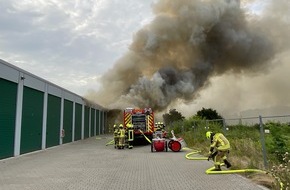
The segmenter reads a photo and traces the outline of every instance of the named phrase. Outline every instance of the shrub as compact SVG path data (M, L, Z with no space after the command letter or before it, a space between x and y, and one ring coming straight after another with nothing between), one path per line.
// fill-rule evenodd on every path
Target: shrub
M231 152L228 159L232 162L233 168L239 169L246 168L253 168L264 169L262 150L260 139L260 126L257 124L251 126L239 125L227 126L228 130L225 131L221 122L206 121L195 116L191 117L191 118L172 123L168 130L172 130L173 129L177 137L179 136L183 137L189 147L199 151L205 156L207 155L209 148L209 143L205 136L206 131L209 130L216 132L225 132L225 134L231 143ZM272 168L270 172L272 176L276 179L273 185L274 189L279 189L282 183L285 189L289 189L290 177L289 169L290 169L289 153L290 143L290 129L289 125L271 122L269 122L264 125L264 129L269 129L270 133L265 135L267 154L268 160ZM260 182L267 186L273 182L269 180ZM265 177L260 178L265 180ZM255 174L256 177L259 174Z

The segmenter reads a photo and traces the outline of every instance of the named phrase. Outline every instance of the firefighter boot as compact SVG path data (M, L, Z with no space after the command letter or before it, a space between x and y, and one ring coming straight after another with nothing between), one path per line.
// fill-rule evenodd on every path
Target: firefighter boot
M211 170L214 171L221 171L221 169L220 165L215 165L215 169Z
M227 168L230 168L231 166L231 164L225 159L223 160Z

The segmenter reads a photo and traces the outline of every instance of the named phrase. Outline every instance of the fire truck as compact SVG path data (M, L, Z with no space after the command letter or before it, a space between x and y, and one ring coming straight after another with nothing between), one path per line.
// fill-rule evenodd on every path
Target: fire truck
M134 140L135 142L139 140L140 139L145 139L144 135L152 141L154 129L154 114L151 108L145 108L141 109L135 108L126 108L124 111L124 127L127 127L129 123L130 124L133 124L134 132Z

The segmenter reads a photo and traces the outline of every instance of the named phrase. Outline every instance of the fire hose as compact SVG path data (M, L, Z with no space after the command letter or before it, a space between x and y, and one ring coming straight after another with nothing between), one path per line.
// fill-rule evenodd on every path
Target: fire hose
M139 130L141 133L150 144L153 143L151 141L144 133L140 128Z
M106 146L114 144L114 139L110 141L106 144Z
M107 143L106 142L106 146L114 144L114 139L112 140ZM103 138L97 137L96 136L96 140L101 140Z
M188 148L186 149L191 150L193 151L187 154L186 155L185 157L190 160L206 160L209 158L205 157L191 157L191 155L197 154L201 152L202 151L194 150Z
M238 173L255 172L267 174L269 172L263 171L265 170L253 169L246 169L232 170L216 171L212 171L216 168L213 166L205 171L206 174L229 174ZM192 155L200 153L202 151L194 150L193 150L189 148L183 148L186 150L191 150L191 152L185 155L186 159L193 160L208 160L208 157L200 157L202 156L196 157L192 157ZM280 179L280 178L274 176L277 181L278 181L280 188L280 190L283 190L284 185ZM223 162L221 165L222 166L224 166Z
M233 170L217 171L211 171L215 169L215 167L212 167L206 170L206 174L228 174L237 173L254 172L267 173L267 172L262 170L256 169L247 169ZM196 150L192 150L192 152L188 153L185 157L190 160L208 160L208 157L192 157L192 155L200 153L201 151ZM222 167L225 164L221 164Z

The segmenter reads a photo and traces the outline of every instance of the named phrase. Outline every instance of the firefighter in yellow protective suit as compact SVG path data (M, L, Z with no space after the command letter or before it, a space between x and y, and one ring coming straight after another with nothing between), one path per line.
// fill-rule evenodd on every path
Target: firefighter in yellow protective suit
M134 135L134 131L133 124L129 124L127 127L127 134L128 148L131 149L133 148Z
M160 122L160 125L161 129L165 129L165 126L163 122Z
M114 145L116 149L117 147L117 146L119 142L119 133L118 135L119 131L119 130L116 124L115 123L113 128L114 130Z
M167 138L167 131L165 130L165 126L163 122L160 122L160 126L162 133L162 138Z
M167 138L167 131L164 129L162 129L162 138Z
M224 163L228 169L229 167L230 169L231 165L227 159L227 154L229 153L230 145L230 144L227 138L221 133L214 133L210 131L207 131L206 134L206 138L210 139L211 141L210 149L209 154L208 161L211 157L214 161L215 169L215 171L221 171L221 166L220 168L221 163Z
M122 124L119 125L119 130L118 134L119 136L118 149L124 149L125 145L125 129L124 129Z

